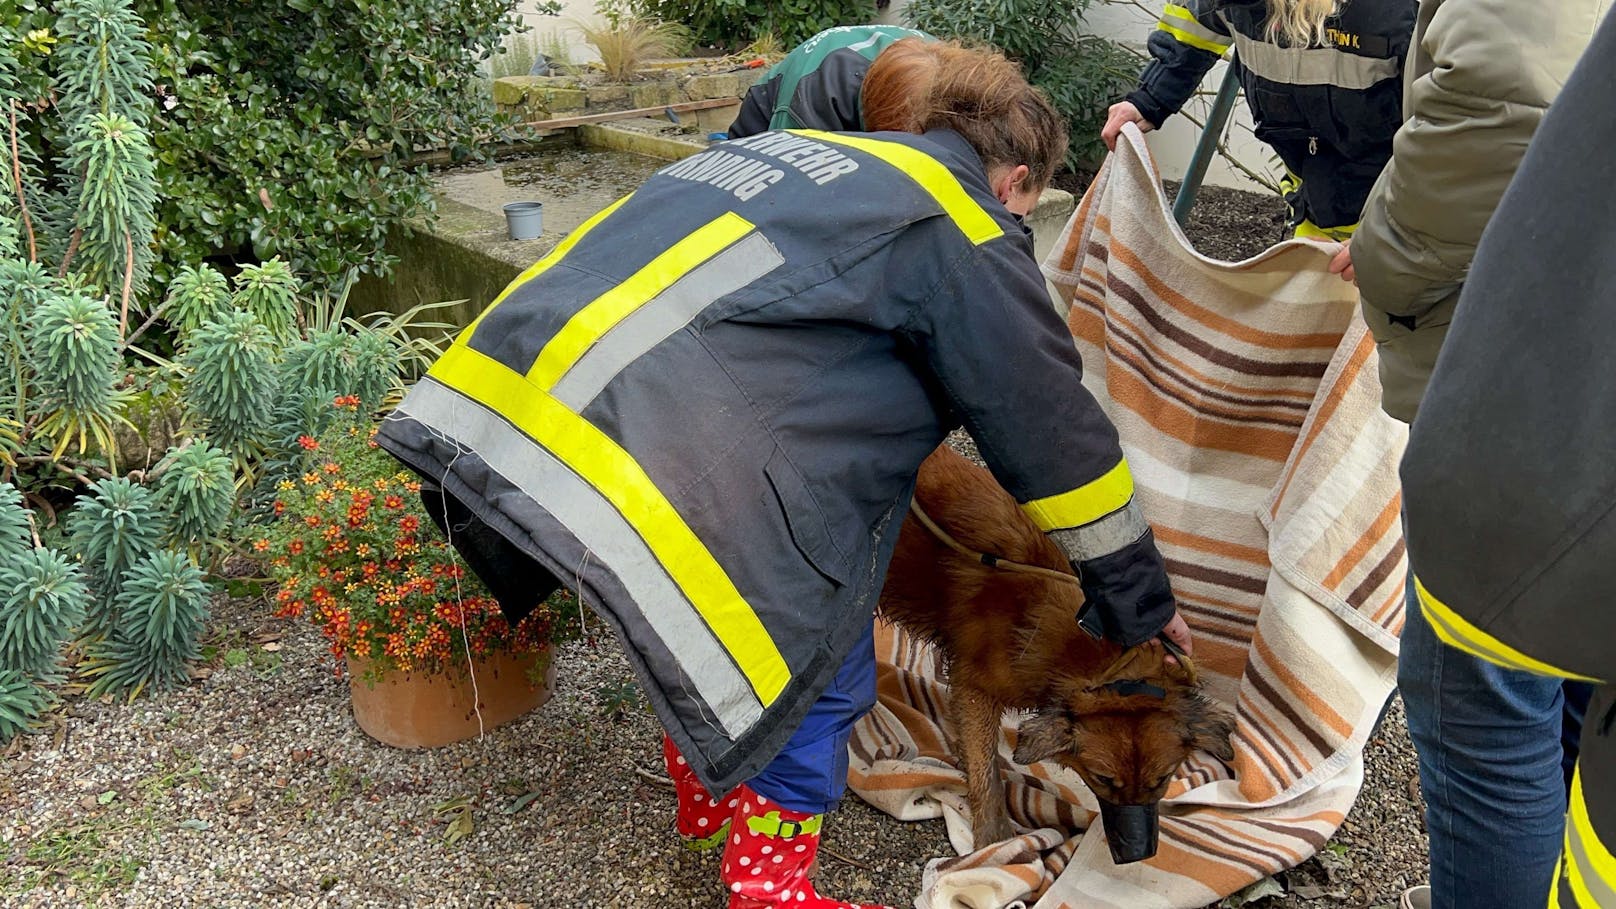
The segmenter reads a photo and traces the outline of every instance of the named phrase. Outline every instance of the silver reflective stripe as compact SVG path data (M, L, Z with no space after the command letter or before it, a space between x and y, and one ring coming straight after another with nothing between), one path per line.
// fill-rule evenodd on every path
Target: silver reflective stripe
M728 656L691 603L668 576L655 556L610 502L548 452L484 406L431 379L423 378L394 412L399 416L413 418L475 452L488 466L555 517L589 550L590 559L608 567L627 591L632 602L613 605L635 610L677 659L696 694L715 715L725 734L733 740L751 727L762 714L762 706L742 673Z
M1137 541L1150 529L1135 502L1131 499L1124 507L1098 520L1078 528L1060 529L1049 534L1071 561L1079 562L1111 554Z
M1205 42L1226 48L1230 42L1230 36L1213 30L1203 25L1186 6L1167 5L1160 20L1160 25L1181 30Z
M1398 60L1364 57L1327 48L1288 48L1258 41L1236 31L1234 38L1239 62L1259 77L1282 84L1301 85L1329 85L1348 89L1361 90L1398 75Z
M785 259L762 233L753 232L694 269L612 327L558 379L552 390L553 396L575 412L581 412L622 369L685 326L715 301L746 286L781 265Z
M1592 906L1605 907L1616 907L1616 892L1609 883L1601 877L1599 867L1588 853L1583 837L1593 835L1595 831L1580 829L1568 814L1568 827L1565 841L1569 848L1568 859L1576 865L1580 880L1593 898ZM1562 902L1564 893L1569 887L1561 886Z

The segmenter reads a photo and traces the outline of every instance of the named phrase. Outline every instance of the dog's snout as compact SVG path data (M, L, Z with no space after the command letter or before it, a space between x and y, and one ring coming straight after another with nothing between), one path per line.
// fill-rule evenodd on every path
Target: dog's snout
M1118 805L1102 799L1100 803L1103 826L1113 861L1118 865L1141 861L1153 857L1157 851L1159 833L1157 803Z

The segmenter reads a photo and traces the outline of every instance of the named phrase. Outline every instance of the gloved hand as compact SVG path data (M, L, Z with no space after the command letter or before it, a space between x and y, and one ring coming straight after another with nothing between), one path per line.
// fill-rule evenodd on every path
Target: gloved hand
M1092 635L1098 631L1106 637L1128 647L1148 641L1164 633L1188 653L1190 649L1188 629L1178 615L1163 559L1155 544L1153 534L1148 531L1137 541L1108 555L1072 564L1085 595L1085 604L1078 617L1079 624Z

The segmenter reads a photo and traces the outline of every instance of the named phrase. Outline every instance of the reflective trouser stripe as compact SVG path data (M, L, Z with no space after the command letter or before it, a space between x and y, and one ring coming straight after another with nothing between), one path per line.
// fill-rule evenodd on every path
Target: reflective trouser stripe
M1164 8L1162 16L1158 23L1158 28L1169 33L1181 43L1221 56L1227 51L1229 44L1228 37L1215 32L1201 24L1189 8L1179 5L1168 4Z
M461 345L468 343L483 319L498 305L519 288L547 270L562 259L579 241L632 197L630 193L603 209L587 220L566 237L545 256L518 275L458 337L455 343Z
M611 570L633 599L622 608L633 609L680 660L682 669L698 697L712 711L728 738L737 738L761 716L762 706L745 677L705 624L696 609L659 565L643 540L603 496L549 452L526 437L486 407L429 378L418 383L395 413L417 420L475 452L487 466L545 508L587 548L591 557Z
M1533 658L1511 647L1467 621L1451 608L1434 597L1419 578L1415 577L1414 581L1417 595L1424 614L1439 638L1446 643L1479 658L1508 668L1545 675L1597 683L1601 680L1569 672Z
M1021 507L1044 532L1085 526L1108 516L1127 505L1133 496L1134 486L1126 461L1122 460L1100 477L1075 489L1053 496L1027 501Z
M896 168L916 183L934 199L973 245L978 245L1003 235L1004 229L982 206L975 201L944 164L921 151L899 143L814 130L791 130L792 133L810 137L818 141L857 149L873 156Z
M731 211L722 215L681 239L635 273L580 309L543 347L528 373L527 379L542 391L550 391L565 372L613 327L668 289L681 278L753 230L753 224Z
M764 626L723 569L633 457L599 429L497 361L467 346L452 346L429 372L429 376L488 407L556 457L605 499L647 544L661 570L666 572L705 621L765 707L773 703L790 680L790 669Z
M551 390L554 396L573 410L581 412L620 371L668 337L683 328L712 303L756 281L785 262L778 250L760 233L754 232L686 273L666 289L624 317L560 376Z
M1304 219L1296 226L1293 236L1300 239L1316 239L1342 241L1350 238L1358 227L1359 223L1327 228L1319 227L1310 220Z
M1551 905L1586 907L1616 907L1616 859L1601 840L1589 814L1582 786L1582 769L1580 761L1572 782L1565 840L1565 853L1562 860L1563 883L1557 879L1555 892L1551 893Z
M1259 77L1284 85L1327 85L1353 90L1366 90L1384 80L1399 77L1400 59L1365 57L1329 48L1305 48L1283 47L1254 39L1236 31L1233 35L1238 62Z
M1130 500L1123 508L1087 525L1074 528L1066 528L1050 532L1051 537L1071 561L1080 562L1104 556L1116 552L1137 541L1150 529L1136 503Z

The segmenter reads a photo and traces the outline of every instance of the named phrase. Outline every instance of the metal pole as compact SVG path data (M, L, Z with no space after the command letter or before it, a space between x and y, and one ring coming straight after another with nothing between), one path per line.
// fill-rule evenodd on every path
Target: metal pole
M1216 95L1206 122L1188 166L1173 206L1173 216L1180 225L1185 225L1208 167L1232 112L1239 86L1235 57L1231 54L1225 75Z

